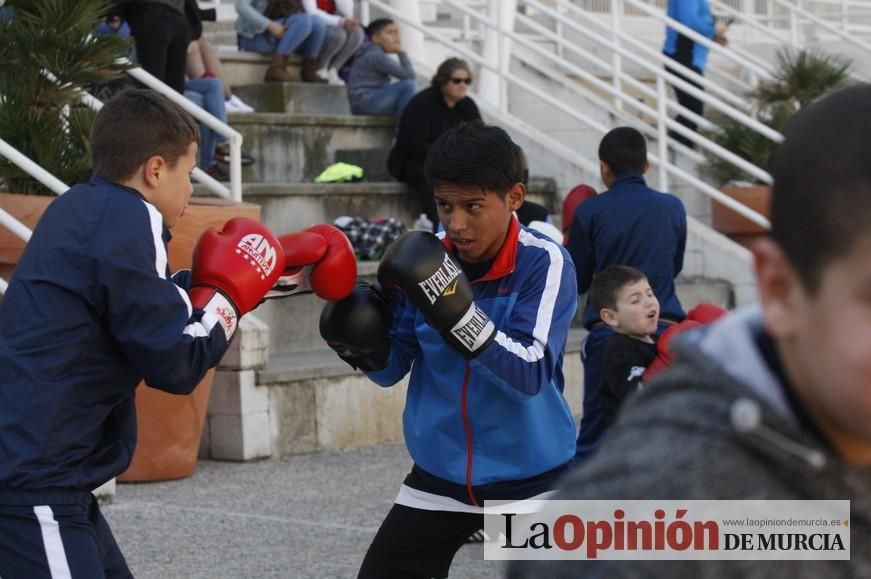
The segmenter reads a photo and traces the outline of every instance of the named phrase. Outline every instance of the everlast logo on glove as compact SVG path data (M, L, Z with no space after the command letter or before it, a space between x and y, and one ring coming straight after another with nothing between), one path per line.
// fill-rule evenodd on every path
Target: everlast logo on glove
M456 287L449 287L454 280L458 277L461 271L457 264L453 261L449 255L445 254L442 265L433 274L423 281L417 283L431 304L434 304L441 295L449 296L456 292Z
M237 248L237 253L244 254L263 270L262 279L270 275L275 268L276 264L276 249L260 234L253 233L244 236L239 242Z
M482 347L487 344L495 331L495 327L493 323L490 319L474 302L466 313L460 320L450 331L453 336L466 348L471 352L475 352Z

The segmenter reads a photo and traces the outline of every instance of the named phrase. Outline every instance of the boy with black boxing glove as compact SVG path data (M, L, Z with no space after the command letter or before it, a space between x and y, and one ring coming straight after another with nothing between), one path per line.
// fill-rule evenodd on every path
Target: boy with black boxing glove
M345 360L366 371L368 377L382 386L391 386L411 372L404 417L405 442L415 463L368 551L357 577L446 577L454 554L473 532L483 528L483 500L545 497L575 454L575 425L563 392L562 361L569 327L577 306L576 275L566 251L550 239L519 224L513 213L523 202L525 194L517 148L503 129L475 122L452 129L439 138L428 153L425 171L434 188L439 217L446 230L442 238L415 230L392 244L379 265L378 282L396 298L393 306L381 290L361 283L348 301L329 305L322 314L321 333ZM352 312L359 323L347 323Z

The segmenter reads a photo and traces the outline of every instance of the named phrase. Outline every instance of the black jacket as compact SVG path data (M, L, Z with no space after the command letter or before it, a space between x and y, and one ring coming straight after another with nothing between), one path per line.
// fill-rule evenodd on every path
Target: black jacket
M396 141L388 159L388 170L399 181L404 181L404 167L411 162L423 163L430 147L438 137L448 130L457 126L461 123L481 119L477 106L471 98L467 97L456 103L453 108L448 108L438 88L430 87L416 94L409 103L402 116Z

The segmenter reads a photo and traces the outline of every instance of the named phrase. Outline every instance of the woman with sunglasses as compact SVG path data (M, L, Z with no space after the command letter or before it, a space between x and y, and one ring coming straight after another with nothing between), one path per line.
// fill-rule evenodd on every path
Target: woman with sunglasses
M456 58L449 58L438 67L429 87L416 94L410 101L401 118L396 140L389 157L388 168L393 177L406 184L417 193L422 210L437 229L438 219L433 193L424 176L424 161L431 146L442 134L464 122L480 120L481 116L475 103L467 94L472 82L470 69L466 61Z

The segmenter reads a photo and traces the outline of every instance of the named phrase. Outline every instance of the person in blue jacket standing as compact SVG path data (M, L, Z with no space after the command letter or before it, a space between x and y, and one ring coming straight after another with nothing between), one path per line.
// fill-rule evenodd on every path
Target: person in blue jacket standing
M369 549L358 575L359 579L447 577L454 554L472 533L484 527L484 500L546 497L575 455L574 419L564 396L563 358L569 328L577 308L576 274L565 249L544 235L522 226L513 214L525 198L519 149L504 130L475 121L446 131L431 147L424 169L434 189L439 218L445 229L441 238L429 232L412 231L393 243L382 258L377 277L386 291L364 284L347 303L326 307L321 319L321 334L345 361L366 371L368 377L382 387L394 386L410 372L403 422L405 440L414 464ZM399 290L392 308L378 295L393 289Z
M568 249L577 271L577 286L581 294L588 292L595 274L612 265L629 266L639 270L645 275L660 303L660 321L657 336L669 325L684 320L685 314L675 291L674 280L682 269L687 233L686 213L682 202L675 196L648 187L643 176L648 167L646 144L642 134L632 127L618 127L606 134L600 143L599 150L601 177L608 190L578 205L569 234ZM583 413L577 443L577 460L583 460L597 448L605 430L605 421L598 394L601 379L605 344L614 332L599 318L599 312L588 302L583 315L583 324L589 331L582 350L584 369Z
M726 43L725 33L726 29L725 24L716 22L711 12L708 0L669 0L667 10L668 16L703 36L722 44ZM664 54L698 74L703 76L706 65L709 49L673 28L667 27L663 50ZM704 104L702 100L675 86L675 92L679 104L700 116L703 114ZM702 85L685 76L679 68L669 67L669 71L699 89L704 90ZM697 130L697 123L679 113L675 120L693 131ZM690 147L694 146L692 141L686 136L675 133L669 133L672 138Z

